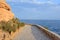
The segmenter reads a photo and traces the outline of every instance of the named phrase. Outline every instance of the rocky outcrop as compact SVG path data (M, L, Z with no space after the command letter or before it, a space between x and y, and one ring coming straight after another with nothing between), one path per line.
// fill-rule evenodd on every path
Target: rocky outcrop
M7 10L11 11L11 9L9 5L5 2L0 2L0 8L3 8Z
M14 18L14 14L12 12L10 6L4 1L6 0L0 0L0 22L3 21L7 22L8 21ZM11 40L10 35L9 37L9 33L5 32L0 29L0 40Z
M3 21L8 21L14 17L14 13L13 15L11 11L8 11L2 8L0 8L0 22Z
M11 11L11 9L9 5L5 2L0 2L0 22L3 21L8 21L14 17L14 15Z
M0 2L6 2L6 0L0 0Z
M11 38L9 34L10 33L5 32L1 30L0 31L0 40L11 40Z

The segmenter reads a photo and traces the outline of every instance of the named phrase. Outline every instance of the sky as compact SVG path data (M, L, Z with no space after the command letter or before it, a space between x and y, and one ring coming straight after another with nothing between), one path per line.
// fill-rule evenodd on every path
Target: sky
M39 20L60 20L60 0L6 0L7 2L11 7L12 11L15 15L17 17L21 19L32 19L36 20L34 19Z

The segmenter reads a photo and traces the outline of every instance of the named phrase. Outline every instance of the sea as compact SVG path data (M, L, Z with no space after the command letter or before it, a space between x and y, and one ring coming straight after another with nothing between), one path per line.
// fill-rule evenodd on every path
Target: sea
M30 24L38 24L44 26L42 27L46 27L50 30L60 35L60 20L21 20L22 22Z

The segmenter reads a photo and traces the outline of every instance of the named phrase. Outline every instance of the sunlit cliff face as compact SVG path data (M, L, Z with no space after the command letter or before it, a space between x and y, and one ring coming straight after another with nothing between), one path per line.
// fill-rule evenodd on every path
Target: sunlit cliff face
M0 0L0 21L8 21L14 17L14 14L11 12L10 7L5 1L6 0Z
M0 2L5 2L7 0L0 0Z

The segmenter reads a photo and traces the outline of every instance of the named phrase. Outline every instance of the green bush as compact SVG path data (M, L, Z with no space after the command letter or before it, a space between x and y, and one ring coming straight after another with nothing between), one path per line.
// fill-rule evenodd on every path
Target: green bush
M25 23L22 22L18 25L21 26L25 26Z
M0 21L0 29L2 29L4 31L10 32L8 33L11 34L11 32L15 32L18 27L18 29L26 24L22 23L24 22L19 22L21 21L17 18L13 18L13 19L7 22L2 21L1 23Z

